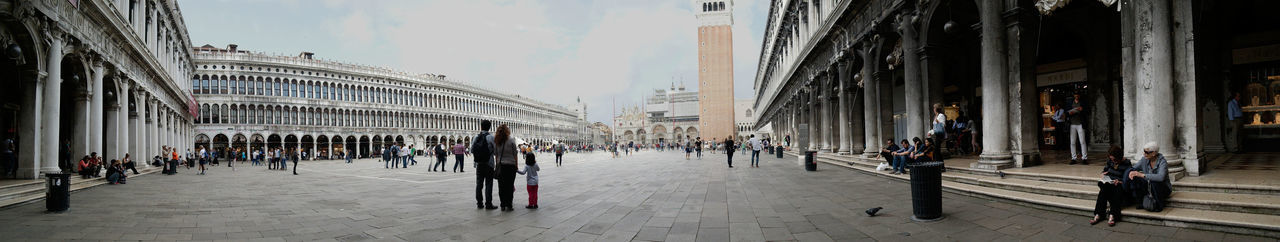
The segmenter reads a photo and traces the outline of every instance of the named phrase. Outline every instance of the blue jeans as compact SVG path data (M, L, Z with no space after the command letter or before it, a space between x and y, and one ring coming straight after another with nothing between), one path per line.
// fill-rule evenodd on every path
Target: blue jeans
M412 163L412 165L416 165L416 163L417 163L414 155L409 155L411 156L408 156L409 161L413 162Z
M345 163L352 163L352 158L351 156L347 156L346 159L347 162Z
M759 156L760 151L758 150L752 150L751 159L751 165L756 166L758 166Z
M409 156L400 156L400 159L402 164L402 168L407 168L409 164Z
M905 167L906 163L911 159L905 156L894 156L894 161L892 165L893 167L893 171L898 172L905 172Z
M288 158L283 158L281 159L280 160L280 169L283 170L287 170L287 168Z
M396 155L392 155L392 167L398 167L401 161L400 156Z

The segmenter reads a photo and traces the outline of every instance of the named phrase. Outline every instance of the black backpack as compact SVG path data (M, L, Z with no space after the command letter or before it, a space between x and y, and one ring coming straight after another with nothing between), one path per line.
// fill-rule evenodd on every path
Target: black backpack
M471 148L471 152L474 156L476 161L479 162L483 161L485 166L489 164L487 163L491 158L493 152L489 142L487 142L487 134L480 134L475 137L474 142Z

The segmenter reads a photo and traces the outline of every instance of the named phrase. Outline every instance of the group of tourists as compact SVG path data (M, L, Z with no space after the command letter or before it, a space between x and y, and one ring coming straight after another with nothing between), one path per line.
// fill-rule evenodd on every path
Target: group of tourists
M79 162L77 168L79 173L83 179L102 177L101 173L105 165L107 180L109 184L125 184L127 175L125 172L126 168L120 160L111 160L109 164L103 164L102 161L103 158L94 152L89 155L82 158ZM134 174L138 174L135 168Z

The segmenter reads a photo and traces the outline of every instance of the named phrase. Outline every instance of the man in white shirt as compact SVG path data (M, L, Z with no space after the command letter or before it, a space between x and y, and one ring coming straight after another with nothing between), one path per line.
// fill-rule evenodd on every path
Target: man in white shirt
M751 135L747 143L752 150L751 159L751 166L758 168L759 154L763 146L760 140L753 135Z

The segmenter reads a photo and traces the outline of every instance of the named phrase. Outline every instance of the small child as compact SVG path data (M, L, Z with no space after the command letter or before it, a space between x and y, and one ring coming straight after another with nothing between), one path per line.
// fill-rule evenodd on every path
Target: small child
M527 176L527 189L529 204L526 208L529 209L538 209L537 201L538 181L538 172L540 169L536 163L535 156L532 152L526 154L525 161L526 159L526 168L522 171L515 171L520 174Z

